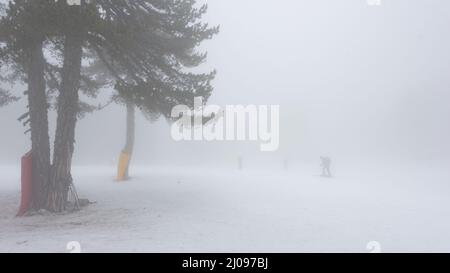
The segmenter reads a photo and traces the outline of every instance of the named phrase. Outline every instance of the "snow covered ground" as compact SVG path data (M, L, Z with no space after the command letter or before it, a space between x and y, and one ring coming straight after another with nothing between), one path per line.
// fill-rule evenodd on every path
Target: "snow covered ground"
M305 166L289 171L234 171L205 168L138 167L133 170L135 178L129 182L119 183L113 181L114 167L75 167L74 175L80 196L98 202L77 213L62 215L43 215L21 218L14 218L19 202L19 169L3 166L0 170L2 177L0 181L0 252L67 252L66 246L69 241L79 241L83 252L368 252L366 245L373 240L379 242L382 252L450 252L450 170L446 168L423 167L418 169L405 167L379 168L353 170L341 168L335 178L329 179L320 177L316 166Z

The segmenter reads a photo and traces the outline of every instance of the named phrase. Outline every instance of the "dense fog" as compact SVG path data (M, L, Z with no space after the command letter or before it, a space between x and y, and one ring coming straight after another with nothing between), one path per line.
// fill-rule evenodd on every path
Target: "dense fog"
M281 124L279 151L261 153L258 142L175 142L170 135L170 124L162 118L155 122L149 121L139 113L136 131L135 165L186 165L211 164L219 167L236 168L237 157L242 156L247 166L281 168L284 159L299 167L302 163L317 164L321 155L329 155L336 162L346 162L351 165L365 164L373 159L384 161L399 161L408 164L414 161L431 162L450 159L450 127L446 118L450 116L449 100L450 40L447 36L450 19L450 2L441 0L382 0L381 6L371 6L364 0L275 1L263 0L208 0L209 11L204 19L212 25L220 25L220 34L212 40L202 45L202 49L208 52L208 61L200 70L217 69L218 74L213 83L214 91L209 103L221 105L280 105ZM114 165L125 141L125 106L113 104L104 110L89 114L78 123L74 165ZM29 136L22 133L26 130L16 119L25 112L26 101L23 97L19 102L0 109L1 138L0 147L0 162L9 165L17 164L22 154L29 150ZM94 104L104 103L112 90L104 90ZM50 115L52 132L55 124L55 112ZM13 86L17 92L22 92L25 87Z

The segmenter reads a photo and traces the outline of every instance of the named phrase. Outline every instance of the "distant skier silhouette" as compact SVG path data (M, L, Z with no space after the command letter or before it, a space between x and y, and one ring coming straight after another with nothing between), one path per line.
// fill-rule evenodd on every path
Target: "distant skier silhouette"
M331 159L329 157L325 157L323 156L319 159L321 159L322 175L324 177L332 177L331 170Z
M289 169L289 161L286 157L283 162L283 167L285 171L288 171Z
M243 161L243 157L242 156L238 156L238 170L241 171L242 171L244 167L243 165L244 165Z

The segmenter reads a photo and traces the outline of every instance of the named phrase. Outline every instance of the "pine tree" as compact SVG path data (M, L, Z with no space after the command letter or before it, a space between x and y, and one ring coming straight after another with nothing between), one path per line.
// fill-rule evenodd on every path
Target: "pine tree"
M206 102L212 91L211 81L215 78L215 71L205 74L199 74L189 73L189 68L198 67L206 58L206 54L196 52L196 46L205 40L210 38L218 32L218 28L209 28L207 24L199 22L202 16L207 10L207 5L202 6L198 9L195 8L195 1L172 1L169 6L173 8L173 14L164 17L165 22L177 22L172 29L163 31L159 29L149 28L127 33L129 36L128 40L138 41L136 45L149 44L146 53L138 50L131 51L136 53L135 59L141 60L145 65L141 66L147 70L140 74L135 71L131 80L124 81L120 77L116 86L120 98L127 108L126 144L122 152L127 157L124 177L117 178L129 179L129 163L133 154L135 122L134 105L138 107L148 119L154 120L162 114L166 119L171 120L171 111L174 106L181 104L193 106L194 97L202 96ZM124 68L119 66L123 63L111 63L109 65L116 75L120 75ZM148 20L148 25L152 25L152 17L143 16L138 18L144 22ZM149 37L156 42L152 43L147 42ZM168 23L160 26L173 26ZM142 53L150 54L152 55L142 55Z
M194 96L203 96L206 100L212 90L210 83L216 72L205 74L195 74L185 71L186 68L197 66L205 60L206 54L195 52L195 48L203 41L212 37L219 30L199 21L206 10L206 6L195 8L196 0L165 0L99 1L81 1L81 6L61 6L64 20L62 32L65 38L64 45L64 61L61 86L58 101L58 122L55 138L55 150L53 160L48 208L55 212L64 210L68 188L72 180L70 172L77 112L74 108L78 105L78 91L80 78L82 54L83 50L90 52L100 60L114 78L121 98L132 102L148 114L162 114L168 118L172 107L178 104L192 105Z
M1 78L2 81L10 81L19 80L27 84L28 89L25 93L28 99L28 111L20 118L30 125L32 147L33 199L33 208L38 209L42 208L45 192L49 178L50 164L50 150L48 128L48 104L46 94L46 83L45 79L46 69L46 62L44 58L43 48L47 37L53 30L52 13L52 0L38 0L32 1L22 0L10 1L8 7L2 7L2 18L0 22L0 35L1 49L0 60L3 70L8 70L8 75ZM12 96L5 92L2 92L5 101L11 101Z
M196 47L203 41L210 38L218 32L218 28L210 28L205 24L199 21L208 8L205 4L196 10L194 1L134 1L135 5L128 6L124 11L123 7L115 9L134 16L121 15L122 23L116 25L120 32L111 32L104 29L98 32L116 41L113 49L102 43L97 43L97 39L90 40L96 53L115 81L119 96L115 97L115 101L125 105L127 109L127 119L126 143L122 152L126 157L124 176L119 179L127 179L130 159L133 153L135 129L135 104L149 119L154 119L161 115L169 119L172 107L179 104L193 105L194 97L200 96L204 97L204 102L208 99L212 90L211 82L216 73L196 74L188 72L189 68L199 66L206 58L206 54L196 52ZM150 13L140 7L147 6L151 2L158 4L158 13ZM128 24L137 26L133 28L125 28ZM116 23L115 18L108 18L112 22ZM97 66L100 71L105 69Z
M186 71L190 67L195 67L205 60L206 54L198 53L194 50L201 42L212 37L219 30L199 21L206 10L206 6L195 8L196 0L137 0L133 1L119 0L103 0L81 1L81 5L69 6L66 1L38 0L15 0L10 6L0 25L0 42L4 42L3 36L7 37L0 59L6 58L28 81L33 152L42 155L43 160L36 168L36 173L45 173L36 184L39 192L38 207L43 207L51 211L58 212L66 209L69 188L72 182L71 166L75 140L75 131L77 120L86 105L79 101L79 93L83 88L91 90L89 77L83 77L83 59L100 61L114 80L116 88L119 92L118 101L122 99L132 103L148 114L161 114L169 118L171 108L178 104L192 105L194 96L202 96L207 100L212 90L210 83L216 73L196 74ZM57 89L57 126L55 136L53 162L49 171L50 162L48 138L47 102L46 87L49 91ZM52 51L62 66L51 64L44 59L43 48ZM38 123L42 128L32 129ZM47 197L41 198L44 193Z

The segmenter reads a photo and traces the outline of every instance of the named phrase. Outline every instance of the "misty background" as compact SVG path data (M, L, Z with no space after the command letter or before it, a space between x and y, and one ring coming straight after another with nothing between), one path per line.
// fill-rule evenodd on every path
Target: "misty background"
M163 119L151 123L138 113L137 120L134 165L196 165L205 164L236 169L238 156L242 154L246 167L281 168L286 157L295 166L303 163L318 164L319 156L328 154L336 162L346 162L351 165L372 162L387 163L393 161L405 163L447 161L450 155L450 127L448 122L450 94L450 41L449 37L450 15L450 2L443 0L382 0L382 6L369 6L365 0L208 0L209 11L204 18L212 25L220 25L221 33L201 47L209 53L208 62L202 67L206 70L217 69L218 75L213 84L215 89L209 103L221 105L233 104L251 104L280 105L281 124L280 131L280 149L276 152L260 152L258 142L174 142L170 135L170 125ZM125 107L114 104L103 110L89 115L78 122L74 165L114 165L125 142ZM29 135L22 134L26 129L16 119L25 112L26 100L22 100L0 109L0 164L17 165L22 155L30 149ZM106 90L94 103L104 103L111 91ZM51 138L54 133L55 113L51 112ZM17 92L23 93L24 87L16 87Z

